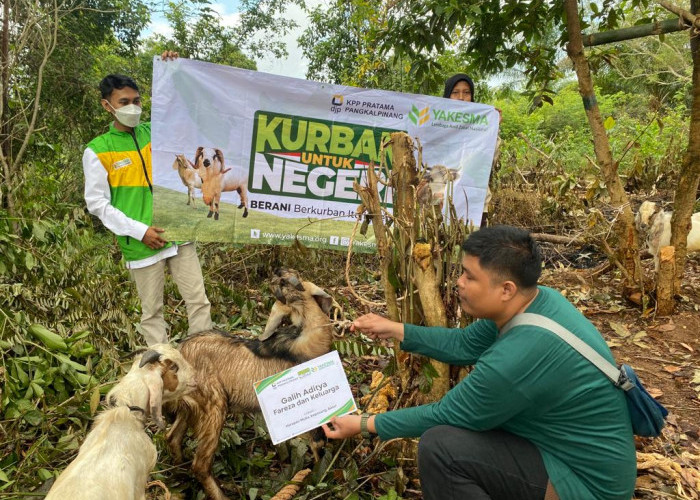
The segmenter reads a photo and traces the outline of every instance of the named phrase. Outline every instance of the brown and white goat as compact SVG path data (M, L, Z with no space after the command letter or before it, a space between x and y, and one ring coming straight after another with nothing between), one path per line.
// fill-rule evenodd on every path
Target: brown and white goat
M215 220L219 220L219 205L222 192L237 191L240 197L240 203L238 208L244 208L243 217L248 217L248 207L247 176L225 175L232 169L225 167L224 155L221 149L198 147L195 153L194 167L198 172L202 180L202 196L204 203L210 207L207 217L214 215Z
M188 198L187 205L191 204L194 209L195 205L195 188L202 188L202 181L192 162L186 158L184 154L177 154L173 164L173 169L177 170L183 184L188 190Z
M655 270L657 273L659 269L659 257L660 249L666 246L670 245L672 212L668 212L664 210L660 210L655 202L648 201L644 201L640 206L635 218L636 225L639 232L645 235L648 250L654 258ZM700 252L700 212L691 215L690 228L687 238L687 253Z
M145 500L145 491L147 479L156 462L157 452L151 438L146 434L144 427L149 415L162 427L161 402L181 397L193 388L193 370L178 351L168 345L161 344L153 346L142 356L135 360L129 372L106 396L107 409L98 415L77 456L61 474L54 483L46 498L50 500Z
M195 476L202 484L209 498L216 500L227 499L212 476L212 462L227 413L260 411L253 386L255 382L300 363L330 352L334 331L328 315L333 301L332 297L313 283L301 280L295 271L281 270L273 281L273 288L277 300L273 307L264 332L258 339L240 337L219 331L206 331L190 336L181 343L180 350L196 371L197 389L177 402L175 422L167 435L170 450L176 462L182 462L182 442L188 428L193 428L197 446L192 466ZM286 318L289 324L281 326Z
M450 169L442 165L436 165L426 169L416 189L416 199L423 205L437 205L441 211L444 203L445 193L450 182L456 182L460 177L460 170L456 169Z

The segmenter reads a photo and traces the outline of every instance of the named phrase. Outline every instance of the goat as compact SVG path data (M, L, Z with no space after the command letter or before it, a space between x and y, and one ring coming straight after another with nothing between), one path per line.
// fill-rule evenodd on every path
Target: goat
M656 202L644 201L640 206L635 218L636 227L640 233L646 233L646 238L647 248L654 258L655 270L657 273L659 269L659 252L662 247L670 245L671 235L671 225L672 213L664 210L658 210ZM700 251L700 212L691 215L691 227L687 237L687 252L691 253Z
M195 154L194 168L197 169L202 180L202 195L204 203L210 207L207 217L214 215L215 220L219 220L219 205L222 192L237 191L241 200L238 208L244 208L243 217L248 217L248 204L247 177L236 177L224 175L232 169L225 167L223 152L219 149L198 147Z
M202 181L195 168L193 163L182 154L177 154L172 169L177 170L183 184L188 190L188 198L187 205L191 204L194 209L195 207L195 188L202 188Z
M143 429L149 415L162 427L162 422L160 405L162 400L180 397L192 388L193 370L176 349L162 343L154 346L143 355L135 360L129 372L106 396L107 409L98 415L77 456L61 474L53 485L46 498L50 500L91 500L97 498L105 500L145 500L145 491L148 475L155 465L157 457L156 447Z
M273 282L274 293L277 298L263 333L258 339L249 339L218 331L205 331L191 336L181 343L180 350L196 371L197 389L177 402L176 419L167 436L170 451L176 463L182 462L182 442L188 428L193 428L197 444L192 469L209 497L215 500L223 500L227 498L216 483L211 471L212 463L227 412L260 411L253 387L253 383L300 363L329 352L332 344L333 329L328 316L333 301L332 297L313 283L301 280L296 271L280 270ZM290 325L281 326L286 317Z
M109 406L134 406L143 408L146 416L150 416L161 429L165 428L162 416L162 404L179 398L195 388L195 374L191 365L185 360L180 351L167 344L157 344L152 346L141 356L135 359L130 370L117 385L112 388L106 395L105 400Z
M461 172L457 169L450 169L442 165L436 165L432 167L427 168L416 189L416 197L419 202L424 205L438 205L441 211L444 201L445 193L448 183L458 181Z

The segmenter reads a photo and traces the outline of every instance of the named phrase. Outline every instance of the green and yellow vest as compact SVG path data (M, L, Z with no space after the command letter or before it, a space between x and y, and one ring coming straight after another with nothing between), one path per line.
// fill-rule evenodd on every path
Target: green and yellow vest
M151 130L150 123L142 123L132 130L134 134L118 130L111 124L108 132L94 139L86 146L95 152L107 172L111 195L111 205L130 218L148 225L152 225L153 207L152 180ZM135 261L147 258L160 252L162 249L151 249L143 243L128 236L116 236L119 245L126 261ZM168 243L164 248L169 247L172 243Z

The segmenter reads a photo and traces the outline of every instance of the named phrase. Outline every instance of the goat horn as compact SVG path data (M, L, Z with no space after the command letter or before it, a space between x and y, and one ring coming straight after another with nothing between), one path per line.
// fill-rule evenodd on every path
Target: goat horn
M296 276L289 276L286 280L289 284L293 285L298 291L303 291L305 290L303 284L298 280Z
M286 304L286 298L279 288L275 288L275 289L273 292L275 296L282 304Z
M162 354L154 350L148 350L143 356L139 364L139 369L147 364L159 361Z

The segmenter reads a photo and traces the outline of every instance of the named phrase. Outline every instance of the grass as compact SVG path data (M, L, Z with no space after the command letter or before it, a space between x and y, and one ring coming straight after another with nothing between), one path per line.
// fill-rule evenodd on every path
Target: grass
M154 186L154 212L153 225L164 228L166 239L177 241L214 241L241 244L257 244L292 245L296 236L304 246L335 250L347 250L347 244L340 244L353 233L354 222L325 219L279 217L259 210L251 209L247 218L243 218L243 209L238 209L237 205L221 202L219 210L220 216L219 221L207 217L208 209L199 198L196 202L196 208L187 205L187 195L161 186ZM369 230L367 237L356 234L353 252L375 252L374 235ZM372 245L362 246L356 244L366 242Z

